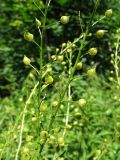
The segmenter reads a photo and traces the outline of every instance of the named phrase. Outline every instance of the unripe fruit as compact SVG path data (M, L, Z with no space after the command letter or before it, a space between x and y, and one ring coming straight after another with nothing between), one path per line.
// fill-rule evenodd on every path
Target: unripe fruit
M29 41L33 41L34 39L34 38L33 34L29 33L30 32L25 32L24 35L25 40Z
M63 49L66 45L66 43L62 43L62 44Z
M80 119L81 119L81 113L78 112L74 114L75 118Z
M69 16L63 16L60 18L60 22L63 24L67 24L69 21Z
M27 142L31 142L31 141L33 138L33 136L28 136L30 135L26 136L26 140Z
M98 38L102 38L104 35L105 31L103 30L98 30L96 33L96 37Z
M63 55L59 55L57 58L57 59L59 62L63 61Z
M53 101L52 103L52 107L56 108L57 107L58 107L59 102L57 101Z
M29 152L29 148L25 147L23 149L23 153L26 154L30 153Z
M56 52L59 52L59 48L56 48Z
M92 76L94 76L96 72L95 69L90 69L87 71L87 75L91 77Z
M35 19L35 24L37 28L41 26L41 22L36 18Z
M46 131L41 131L40 133L40 137L45 140L45 138L46 140L48 136L48 132Z
M43 102L40 106L40 112L46 112L48 108L47 104Z
M86 104L86 100L84 99L79 99L79 101L78 102L80 107L82 107Z
M34 122L38 119L36 117L32 117L32 122Z
M59 145L62 146L64 146L64 138L62 137L58 137L58 141L57 139Z
M50 76L45 77L45 82L48 84L52 84L54 80L52 76L48 75Z
M23 62L25 65L30 65L31 60L27 57L24 55Z
M76 64L76 69L79 70L81 69L83 65L82 66L82 62L80 62Z
M88 54L92 56L95 56L97 53L97 48L91 48L88 50Z
M112 15L112 9L110 9L106 11L105 14L106 17L111 17Z

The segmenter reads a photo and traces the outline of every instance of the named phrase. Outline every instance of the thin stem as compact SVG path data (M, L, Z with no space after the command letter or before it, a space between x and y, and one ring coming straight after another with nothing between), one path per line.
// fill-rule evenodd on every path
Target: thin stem
M92 26L96 25L96 24L105 18L105 16L102 17L97 21L92 24Z
M80 14L80 10L78 15L79 19L80 25L82 32L83 33L84 33L83 29L82 20Z
M30 63L30 65L38 74L39 76L39 71L32 65Z
M67 108L66 119L65 126L66 126L68 125L69 119L70 103L71 97L71 86L69 83L68 88L68 104ZM71 74L71 69L72 57L72 53L70 53L70 57L69 60L70 58L69 63L69 81L71 77L70 78ZM65 135L66 131L66 127L65 128L63 134L63 138Z
M37 82L33 89L32 90L32 91L27 101L26 102L23 113L21 126L20 133L19 142L17 150L15 157L15 160L19 160L18 159L19 152L22 144L22 139L24 126L25 118L27 109L27 105L28 106L31 99L33 95L34 94L37 87L39 83L40 82Z
M119 73L118 66L118 53L119 43L120 39L119 38L116 45L115 56L115 62L114 60L115 66L114 65L116 77L119 87L120 85Z

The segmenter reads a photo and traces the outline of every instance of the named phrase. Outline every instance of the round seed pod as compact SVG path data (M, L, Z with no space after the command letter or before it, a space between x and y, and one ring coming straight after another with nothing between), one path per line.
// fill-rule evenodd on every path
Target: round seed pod
M113 12L112 13L112 9L108 9L107 11L106 9L105 16L107 17L111 17Z
M96 71L94 68L93 69L89 69L87 72L87 75L90 77L95 75Z
M48 75L50 76L45 77L45 82L48 84L52 84L54 80L52 76Z
M79 70L81 69L83 65L82 62L78 62L76 65L76 69Z
M92 56L95 56L97 53L97 48L91 48L88 50L88 54Z
M30 65L31 61L28 57L24 55L23 62L25 65Z
M32 35L30 32L25 32L24 35L24 39L28 41L33 41L34 39L33 33Z
M69 21L69 16L61 16L60 21L62 24L67 24Z
M78 102L80 107L81 107L85 106L86 102L86 100L84 99L79 99L79 101Z
M96 33L96 37L98 38L102 38L104 36L105 32L104 30L98 30Z

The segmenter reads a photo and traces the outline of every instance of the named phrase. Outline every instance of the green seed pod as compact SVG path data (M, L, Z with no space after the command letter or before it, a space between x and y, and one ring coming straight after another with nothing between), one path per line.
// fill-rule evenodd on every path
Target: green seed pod
M79 101L78 102L80 107L82 107L86 104L86 100L84 99L79 99Z
M104 30L98 30L96 33L96 37L98 38L102 38L104 36L105 32Z
M64 146L64 138L62 137L58 137L57 141L58 141L59 146Z
M112 9L110 9L106 11L105 14L106 17L111 17L112 15Z
M54 80L52 76L48 75L50 76L46 76L45 78L45 82L48 84L52 84Z
M90 77L95 75L96 71L94 68L93 69L89 69L87 72L87 75Z
M30 32L25 32L24 35L25 40L29 41L33 41L34 39L33 33L32 35Z
M27 57L24 55L23 62L25 65L30 65L31 60Z
M57 101L53 101L52 103L52 107L56 108L57 107L58 107L59 102Z
M61 16L60 21L62 24L67 24L69 21L69 16Z
M63 55L59 55L58 57L57 55L57 59L59 62L63 61Z
M88 50L88 54L92 56L95 56L97 53L97 48L91 48Z
M40 106L40 112L46 112L48 108L47 104L43 102Z
M76 69L79 70L81 69L83 65L82 62L78 62L76 65Z
M41 26L41 21L39 21L36 17L35 20L35 24L37 28Z
M46 131L41 131L40 134L41 139L45 139L43 140L47 139L48 135L48 132Z

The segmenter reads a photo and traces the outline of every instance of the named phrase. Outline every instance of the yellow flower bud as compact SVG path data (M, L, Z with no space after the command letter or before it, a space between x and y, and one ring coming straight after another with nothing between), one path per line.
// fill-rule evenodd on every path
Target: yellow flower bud
M63 61L63 55L59 55L58 57L57 55L57 59L59 62Z

